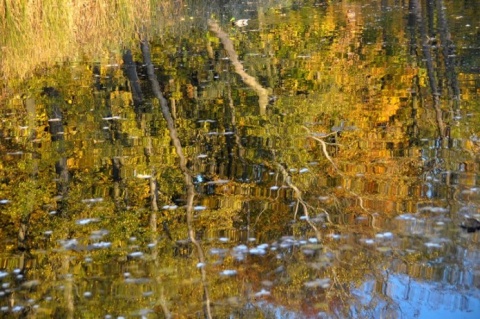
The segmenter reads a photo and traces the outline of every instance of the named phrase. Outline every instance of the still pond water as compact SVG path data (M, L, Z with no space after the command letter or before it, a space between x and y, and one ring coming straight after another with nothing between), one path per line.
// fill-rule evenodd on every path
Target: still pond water
M143 56L140 46L110 53L108 63L90 61L62 62L38 72L23 85L2 97L0 131L0 317L29 318L480 318L480 155L480 7L476 1L384 1L343 1L252 2L208 8L186 7L176 23L143 46ZM152 66L156 77L148 78ZM188 191L194 189L193 203ZM158 79L161 93L154 87Z

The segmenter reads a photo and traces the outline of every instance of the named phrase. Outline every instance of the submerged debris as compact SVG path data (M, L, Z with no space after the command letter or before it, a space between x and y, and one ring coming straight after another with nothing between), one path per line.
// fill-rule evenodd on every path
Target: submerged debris
M480 221L478 218L472 217L466 217L462 222L460 226L462 228L466 230L467 232L472 233L477 231L480 230Z

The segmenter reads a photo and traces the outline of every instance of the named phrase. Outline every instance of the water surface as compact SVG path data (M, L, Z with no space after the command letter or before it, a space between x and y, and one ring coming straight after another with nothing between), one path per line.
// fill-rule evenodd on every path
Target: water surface
M63 61L42 70L5 91L1 101L0 144L0 262L0 310L5 317L72 318L199 318L476 318L480 315L479 187L479 37L478 6L475 2L411 1L370 2L266 1L213 6L187 5L175 24L148 40L154 70L185 159L184 171L160 100L148 75L148 65L138 45L109 53L108 62L85 61ZM194 190L193 204L189 206L188 186L190 179ZM249 19L246 25L233 24L231 20Z

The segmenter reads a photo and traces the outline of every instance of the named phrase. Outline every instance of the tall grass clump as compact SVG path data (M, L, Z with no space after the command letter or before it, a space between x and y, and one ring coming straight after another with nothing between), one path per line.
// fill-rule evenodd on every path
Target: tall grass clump
M8 81L13 78L22 78L40 67L67 60L74 61L80 58L84 59L99 60L110 57L112 52L120 52L122 47L132 45L140 28L149 27L161 18L158 14L178 10L181 0L1 0L0 5L0 75L3 81Z

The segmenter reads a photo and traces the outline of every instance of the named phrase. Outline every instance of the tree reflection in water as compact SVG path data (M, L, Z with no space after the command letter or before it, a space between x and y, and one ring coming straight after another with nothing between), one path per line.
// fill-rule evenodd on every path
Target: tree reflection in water
M198 1L168 8L168 1L138 9L114 7L108 16L125 18L123 41L101 26L102 17L90 17L105 38L124 45L97 59L85 52L85 59L60 60L61 52L54 52L57 62L22 78L13 74L13 62L3 69L0 134L0 210L1 231L0 311L6 316L71 318L137 316L142 317L281 318L478 317L480 310L478 232L480 193L477 185L478 161L478 66L477 7L474 3L412 0L403 5L396 1L369 2L263 1L240 3ZM5 62L16 56L11 30L22 18L3 24ZM242 28L231 25L231 18L249 20ZM52 47L58 48L63 38L50 37ZM151 25L158 16L162 14L162 29ZM44 10L44 17L58 9ZM164 19L174 13L179 19ZM103 12L92 6L92 13Z

